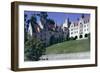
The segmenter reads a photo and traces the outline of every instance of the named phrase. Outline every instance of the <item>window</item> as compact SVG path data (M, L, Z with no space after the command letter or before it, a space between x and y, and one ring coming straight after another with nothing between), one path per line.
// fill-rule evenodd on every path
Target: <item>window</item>
M86 29L83 30L86 31Z
M76 35L74 39L76 40L78 37Z
M88 23L87 26L88 28Z
M82 35L78 36L81 38L82 38Z
M88 32L88 27L87 30Z
M80 24L82 24L81 22Z
M73 27L73 25L70 26Z
M73 31L73 29L70 30Z
M86 27L86 25L83 26Z
M70 33L73 34L73 32Z
M85 20L84 23L85 25Z
M88 21L89 23L89 18Z
M86 37L88 37L88 34L83 35Z
M77 31L73 32L76 33L76 32Z

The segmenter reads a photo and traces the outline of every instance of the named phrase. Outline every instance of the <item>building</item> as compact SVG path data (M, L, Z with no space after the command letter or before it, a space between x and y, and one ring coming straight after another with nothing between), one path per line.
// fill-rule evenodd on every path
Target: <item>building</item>
M78 20L73 22L71 22L69 29L69 34L70 32L69 37L71 37L75 38L76 37L78 39L86 39L88 35L90 32L90 20L89 19L91 18L83 16ZM67 23L67 25L68 25L68 24Z
M66 18L62 26L63 33L63 37L65 41L66 40L68 36L69 38L68 34L69 36L69 29L68 24L69 26L68 22L68 18L67 20Z

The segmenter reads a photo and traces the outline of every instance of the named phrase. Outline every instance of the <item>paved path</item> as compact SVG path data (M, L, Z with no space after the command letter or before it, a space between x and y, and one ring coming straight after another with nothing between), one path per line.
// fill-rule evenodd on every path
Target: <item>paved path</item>
M43 60L47 60L45 59L50 60L57 60L70 59L85 59L90 58L90 52L81 52L79 53L75 53L63 54L56 54L44 55L39 59Z

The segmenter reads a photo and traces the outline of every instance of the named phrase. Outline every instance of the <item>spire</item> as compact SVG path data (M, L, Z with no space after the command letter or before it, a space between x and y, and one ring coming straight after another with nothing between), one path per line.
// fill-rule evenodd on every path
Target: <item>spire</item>
M84 18L84 14L83 13L81 17Z
M64 28L68 28L68 19L65 19L65 20L62 26L63 31L66 29Z
M68 21L69 20L65 19L65 23L68 23Z
M28 32L31 37L32 35L32 27L30 22L29 25Z
M64 24L63 22L63 27L68 27L68 20L66 18Z
M55 23L55 28L57 25L57 20Z

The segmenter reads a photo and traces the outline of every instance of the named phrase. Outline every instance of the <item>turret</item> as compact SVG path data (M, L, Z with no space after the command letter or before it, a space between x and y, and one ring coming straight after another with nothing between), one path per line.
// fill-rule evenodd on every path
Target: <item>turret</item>
M66 18L62 26L63 32L64 30L64 28L68 28L68 20Z

